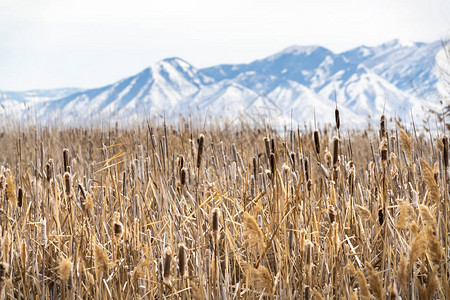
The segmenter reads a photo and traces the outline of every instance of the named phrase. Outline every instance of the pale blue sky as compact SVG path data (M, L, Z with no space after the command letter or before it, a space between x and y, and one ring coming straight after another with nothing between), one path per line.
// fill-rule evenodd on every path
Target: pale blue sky
M133 74L166 57L179 56L199 68L222 63L235 63L246 62L269 55L291 45L319 44L337 52L363 44L371 46L396 38L428 42L450 37L450 0L417 0L407 1L379 0L375 1L351 0L329 1L320 0L304 1L280 0L276 1L256 0L198 1L176 0L143 1L43 0L20 1L14 0L0 0L0 90L20 90L36 88L79 87L89 88L104 85Z

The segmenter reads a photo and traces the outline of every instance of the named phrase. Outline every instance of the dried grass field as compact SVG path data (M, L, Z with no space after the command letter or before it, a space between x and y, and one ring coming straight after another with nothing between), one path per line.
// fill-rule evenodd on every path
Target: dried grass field
M0 226L0 273L1 299L307 299L450 299L448 221L448 138L441 132L418 131L383 117L378 128L358 131L338 130L339 124L311 128L277 131L267 128L256 129L243 125L232 128L191 126L183 121L173 125L143 125L127 129L112 127L65 128L4 126L0 133Z

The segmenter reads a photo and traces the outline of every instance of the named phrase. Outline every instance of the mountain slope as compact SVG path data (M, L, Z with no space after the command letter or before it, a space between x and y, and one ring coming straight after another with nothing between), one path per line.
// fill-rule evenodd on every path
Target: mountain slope
M242 117L264 125L269 119L271 123L287 124L293 121L298 125L313 120L315 115L318 122L329 122L334 118L335 96L341 112L343 122L356 126L367 122L367 115L377 119L383 112L403 117L412 115L422 118L428 108L436 109L439 99L438 89L443 89L435 63L437 52L444 58L439 42L426 44L395 40L373 47L362 46L338 54L319 46L292 46L270 56L245 64L215 66L199 70L180 58L171 58L163 60L137 74L103 87L88 90L66 89L42 92L8 92L0 101L12 114L23 115L32 109L34 115L43 120L51 118L70 124L79 124L91 119L126 120L163 115L167 118L174 118L180 115L197 117L214 121L230 121Z

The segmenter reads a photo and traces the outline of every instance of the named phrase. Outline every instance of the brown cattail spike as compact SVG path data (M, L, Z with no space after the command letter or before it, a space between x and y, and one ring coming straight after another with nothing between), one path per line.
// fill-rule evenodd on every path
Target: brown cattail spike
M275 159L275 154L272 152L270 155L270 169L272 176L272 178L275 174L275 168L276 164Z
M304 168L306 181L309 181L309 170L308 159L306 156L304 159Z
M445 136L443 138L443 156L444 166L446 170L448 167L448 138L449 137Z
M17 205L19 208L22 207L23 203L23 191L21 187L19 187L18 192L17 201Z
M339 139L336 135L333 140L333 165L336 166L338 162L339 152Z
M270 145L270 141L268 137L264 137L264 141L265 147L267 158L270 158L270 152L271 154Z
M315 149L315 150L318 156L320 153L320 147L319 134L318 130L314 130L313 137L314 137Z
M120 214L119 212L115 212L114 215L114 223L113 225L114 235L116 239L120 239L123 233L123 225L120 221Z
M64 148L63 151L63 158L64 168L64 172L68 172L69 160L69 150L66 148Z
M164 283L169 284L170 284L171 278L171 270L172 256L172 252L170 247L166 247L164 251L165 257L164 259L163 276Z
M211 224L213 236L217 239L217 235L219 230L219 212L220 212L218 208L214 208L212 212L212 226Z
M65 187L65 191L67 196L70 196L71 192L70 175L68 172L65 172L64 177Z
M181 170L180 179L180 183L182 186L185 185L186 181L187 172L187 168L182 168Z
M179 244L178 258L178 262L179 272L180 277L184 277L186 272L186 248L183 244Z
M336 127L339 131L340 127L340 118L339 111L336 107L335 112L335 117Z
M197 168L200 168L201 164L202 157L203 153L204 141L204 136L202 133L199 137L198 142L197 163Z
M384 114L381 116L380 123L380 139L382 139L386 134L385 116Z
M53 176L53 160L51 159L47 162L46 167L46 175L47 181L51 181L50 180Z

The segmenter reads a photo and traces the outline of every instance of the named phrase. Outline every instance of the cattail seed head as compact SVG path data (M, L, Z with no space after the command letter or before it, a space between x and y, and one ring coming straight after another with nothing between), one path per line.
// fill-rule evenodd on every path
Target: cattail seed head
M275 155L272 151L272 153L270 153L270 170L273 178L274 175L275 177L275 172L276 164L275 159Z
M170 284L171 280L171 270L172 256L172 252L170 247L166 247L164 251L165 258L164 258L163 277L164 283L169 284Z
M101 272L104 273L108 272L109 266L109 259L106 251L102 246L97 243L96 243L94 247L94 262L97 272Z
M46 165L46 177L47 181L50 181L52 179L53 175L53 159L49 159L49 160Z
M275 142L274 138L271 138L271 152L274 153L276 152L276 147L275 149L276 145L275 147Z
M22 207L23 203L23 191L21 187L19 187L18 192L17 201L17 205L19 208Z
M339 152L339 139L336 135L333 140L333 165L336 166L338 162Z
M47 245L47 231L46 222L46 218L44 217L40 222L40 245L45 248Z
M220 211L218 208L214 208L212 212L212 225L211 223L213 238L214 238L214 242L217 244L218 239L219 225L219 217Z
M197 163L197 168L200 168L201 164L202 157L203 153L204 141L204 136L202 133L199 137L198 142Z
M306 181L309 181L309 168L308 159L306 156L304 159L304 168Z
M319 134L318 130L314 130L313 137L314 138L315 150L318 156L320 153L320 147Z
M305 285L304 290L304 298L305 300L309 300L310 298L310 289L309 285Z
M66 148L64 148L63 151L63 160L64 168L64 172L68 172L69 160L69 150Z
M115 212L114 215L114 222L113 227L114 231L114 235L116 239L120 239L123 233L123 225L120 221L120 214L119 212Z
M339 111L336 107L335 112L335 117L336 127L339 131L340 127L340 118Z
M72 270L72 263L70 258L62 258L60 261L58 269L59 276L62 281L67 281L70 279Z
M187 173L188 171L186 167L185 167L181 169L180 179L180 183L182 186L185 185L186 181Z
M290 252L292 253L293 249L293 239L294 233L293 228L294 230L294 224L290 221L288 225L289 231L288 241L289 247Z
M8 200L13 201L15 200L15 186L12 174L9 171L8 174L6 178L6 194Z
M70 196L71 192L70 175L69 171L64 173L65 190L67 196Z
M378 211L378 216L379 224L382 225L384 221L384 214L383 209L381 206Z
M271 154L270 145L270 141L268 137L264 137L264 141L266 153L267 158L270 158L270 152Z
M21 254L22 268L25 269L26 269L27 261L27 245L25 240L23 240L21 244Z
M0 265L0 282L2 282L6 276L9 270L9 264L5 262L1 262Z
M181 172L181 171L184 166L184 156L182 155L180 155L178 161L179 168L180 172Z
M184 277L186 273L186 248L183 244L179 244L178 255L178 261L179 273L180 277Z
M290 153L291 161L293 169L295 169L296 163L296 159L295 152L292 152Z
M305 261L307 268L310 268L312 265L312 251L313 245L309 240L306 242L305 249L305 255L306 257Z
M386 134L385 116L384 114L383 114L380 119L380 139L382 139Z
M443 156L444 166L446 170L448 167L448 159L449 161L448 152L448 138L449 137L445 136L443 138Z

